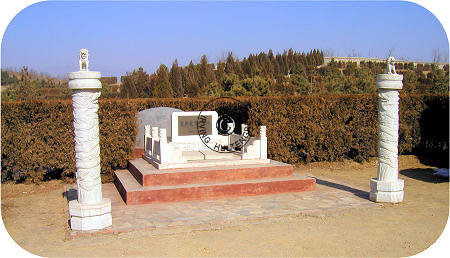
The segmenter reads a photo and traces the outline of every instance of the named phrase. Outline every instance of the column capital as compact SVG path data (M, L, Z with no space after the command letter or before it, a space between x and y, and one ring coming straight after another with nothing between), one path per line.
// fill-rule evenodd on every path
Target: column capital
M376 85L377 89L395 89L399 90L402 89L403 85L402 81L403 79L403 75L399 74L378 74L376 78L377 78L377 82Z
M70 89L74 90L79 89L101 89L102 85L99 79L101 78L101 73L96 71L78 71L76 72L70 72L68 73L69 79L70 80L68 84Z

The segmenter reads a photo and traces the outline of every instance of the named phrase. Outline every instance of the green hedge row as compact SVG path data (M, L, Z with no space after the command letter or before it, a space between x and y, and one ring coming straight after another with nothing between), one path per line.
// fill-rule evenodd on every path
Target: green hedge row
M239 98L240 103L225 99L207 107L211 110L221 110L237 119L236 124L247 122L251 134L258 135L258 125L267 125L269 157L287 163L296 163L350 159L361 161L377 154L377 95L316 95L310 96L276 97L255 97ZM72 105L70 100L55 101L37 101L3 102L1 106L2 117L1 121L2 181L30 179L35 182L49 178L73 177L75 173ZM114 168L125 167L133 148L135 136L137 132L135 116L137 112L148 108L164 106L178 108L186 111L201 110L211 99L206 98L184 99L101 99L99 112L102 176L104 182L111 181ZM400 153L427 154L437 154L447 158L448 165L449 99L447 95L402 95L400 107L400 126L399 149Z

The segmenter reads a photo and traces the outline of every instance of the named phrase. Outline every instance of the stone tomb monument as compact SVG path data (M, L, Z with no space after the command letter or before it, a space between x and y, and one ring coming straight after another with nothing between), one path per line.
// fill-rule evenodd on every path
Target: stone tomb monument
M241 134L233 134L234 123L226 123L228 134L224 135L219 133L218 126L219 114L215 111L194 111L190 112L172 112L171 117L171 137L167 135L167 128L161 128L150 124L146 125L143 140L145 150L141 158L130 160L127 170L115 170L115 184L126 204L142 204L147 203L181 201L279 193L288 192L309 191L315 189L315 179L310 177L293 175L293 166L272 160L267 158L267 147L266 126L260 126L260 137L251 137L248 133L247 125L241 125Z
M370 194L370 200L377 202L388 202L395 203L402 202L404 194L403 190L404 186L404 180L398 178L398 141L399 119L399 95L398 90L402 89L402 83L403 75L396 74L394 62L396 60L392 57L387 58L387 66L384 74L377 75L377 83L376 85L379 90L378 96L379 98L379 108L378 112L379 124L378 157L378 165L377 178L371 179L370 184L371 189Z
M110 199L102 197L102 188L100 174L100 152L99 139L98 108L98 98L100 95L101 83L98 79L101 77L100 72L93 71L89 71L88 49L81 49L79 57L80 70L76 72L69 72L69 87L72 91L74 126L75 154L77 191L77 199L69 202L70 223L72 230L86 230L101 229L112 225L111 208L111 203Z
M135 143L135 148L144 150L144 139L145 125L151 124L156 127L161 128L167 128L167 137L171 139L171 114L174 112L182 112L182 110L174 108L168 107L156 107L140 111L136 116L137 120L138 134L137 132Z
M159 169L198 167L203 167L225 165L258 164L271 163L267 158L267 139L265 135L265 126L260 126L260 133L263 137L246 137L242 134L240 135L232 134L224 136L219 134L216 126L218 119L218 115L216 111L194 111L192 112L173 112L171 116L171 137L167 137L167 128L150 127L152 126L147 124L144 137L145 146L144 159ZM226 151L219 151L224 148L232 149L232 144L236 145L240 143L239 138L243 141L249 141L243 147L241 151L230 152ZM200 115L204 118L204 124L203 128L197 128L197 123ZM246 125L241 126L246 129Z

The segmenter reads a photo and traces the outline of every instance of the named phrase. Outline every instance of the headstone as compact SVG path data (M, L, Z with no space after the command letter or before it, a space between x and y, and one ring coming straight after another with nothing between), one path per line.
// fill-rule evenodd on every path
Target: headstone
M182 112L182 110L174 108L166 107L157 107L140 111L137 115L138 134L137 132L135 147L140 148L144 148L144 141L145 125L150 125L151 127L166 128L167 136L170 139L172 135L171 128L171 118L173 112Z

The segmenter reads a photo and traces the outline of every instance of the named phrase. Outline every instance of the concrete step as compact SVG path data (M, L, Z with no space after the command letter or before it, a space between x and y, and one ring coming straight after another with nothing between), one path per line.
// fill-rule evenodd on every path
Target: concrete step
M189 161L204 160L214 160L218 159L225 160L240 160L242 159L242 155L237 153L219 153L215 151L209 150L202 150L198 151L183 151L181 155Z
M315 178L297 175L280 178L268 178L248 180L242 180L223 182L175 185L169 186L150 186L144 187L140 185L128 170L117 170L115 173L115 178L114 182L120 194L127 205L138 204L144 204L160 202L167 202L186 201L246 196L292 192L310 191L315 190Z
M199 151L184 151L183 150L182 155L186 160L204 160L204 154L203 154Z
M215 151L209 150L201 150L200 152L204 155L204 159L207 160L214 160L218 159L223 160L221 159L230 160L240 160L242 159L242 155L241 154L233 153L220 153Z
M215 182L219 182L254 179L267 178L273 178L288 177L292 175L293 171L293 166L291 165L271 160L265 164L248 164L228 166L199 167L172 169L157 169L152 165L143 159L136 159L128 161L128 169L131 173L142 186L160 186Z

